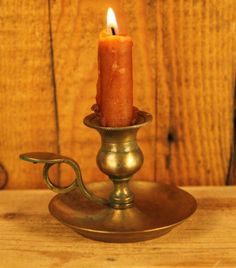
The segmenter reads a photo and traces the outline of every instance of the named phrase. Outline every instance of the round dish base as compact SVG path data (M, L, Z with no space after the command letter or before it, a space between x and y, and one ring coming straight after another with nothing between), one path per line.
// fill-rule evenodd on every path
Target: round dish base
M146 182L133 182L129 185L135 196L135 200L134 207L122 210L95 204L83 197L78 189L65 194L58 194L49 202L49 209L51 214L62 223L71 228L78 233L93 240L98 240L108 242L136 242L155 238L164 235L191 215L196 210L197 206L196 200L188 193L174 186L160 183ZM113 185L109 182L93 183L88 185L89 190L102 197L108 197L112 190Z

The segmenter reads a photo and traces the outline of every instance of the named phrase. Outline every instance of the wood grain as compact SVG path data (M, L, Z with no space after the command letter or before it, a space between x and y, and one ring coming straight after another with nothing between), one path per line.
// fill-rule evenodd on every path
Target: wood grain
M233 138L232 134L233 124L233 100L234 90L233 85L235 77L235 28L233 22L235 22L235 1L170 1L158 1L157 10L157 79L158 83L157 102L157 168L157 179L186 185L208 184L212 185L223 184L228 176Z
M160 180L181 185L219 185L235 181L229 173L233 168L230 161L233 141L233 101L235 78L236 54L236 38L235 17L236 1L232 0L223 1L211 0L202 1L146 0L131 1L101 0L96 4L91 0L72 1L66 0L47 1L42 4L39 0L30 1L30 5L24 1L4 1L0 2L0 134L0 188L42 188L41 166L34 166L18 161L18 154L27 151L52 151L73 157L79 162L86 182L106 179L96 166L96 154L100 144L98 134L81 123L95 101L97 73L97 48L98 34L105 26L106 11L109 5L114 8L121 31L125 31L133 38L134 84L134 102L137 107L152 113L154 120L150 125L142 129L139 134L139 143L145 156L144 167L135 175L135 179L152 180L156 181ZM74 175L70 169L62 166L58 174L56 169L53 174L61 184L68 184ZM25 179L19 180L19 175Z
M236 267L236 228L235 224L236 206L236 187L186 187L185 189L194 195L198 202L198 209L192 217L165 236L160 238L144 242L120 244L96 242L82 237L61 224L48 214L47 205L53 193L47 190L9 191L2 191L0 197L0 223L1 227L0 248L0 267L7 267L96 267L201 267Z
M56 151L56 134L55 121L54 98L51 77L51 63L48 24L48 5L38 0L28 3L25 1L0 1L0 21L1 25L0 36L0 134L0 174L1 184L9 188L39 188L44 186L41 176L41 166L32 166L22 161L19 161L18 155L23 152L41 150ZM9 180L7 184L5 183L7 176ZM25 174L19 179L19 174Z

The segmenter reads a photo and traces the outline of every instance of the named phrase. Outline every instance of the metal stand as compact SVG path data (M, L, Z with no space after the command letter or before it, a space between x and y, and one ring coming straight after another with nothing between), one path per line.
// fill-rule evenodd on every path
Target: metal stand
M88 188L84 185L79 165L72 159L63 156L50 153L27 153L20 156L21 159L35 163L45 163L44 167L43 176L46 183L50 189L58 193L62 193L53 198L49 205L49 209L52 215L64 224L81 234L92 239L110 242L131 242L145 240L157 237L166 233L193 213L196 209L196 200L189 194L173 186L158 183L138 182L134 182L128 185L132 175L140 169L143 163L143 155L137 143L136 135L138 130L152 120L152 116L145 112L139 110L135 125L124 127L103 127L99 125L95 114L91 114L84 119L84 123L89 127L97 130L101 136L101 147L97 155L97 164L101 171L105 173L113 183L113 190L111 184L102 182L89 185ZM69 165L74 169L76 177L74 182L70 185L66 187L60 187L53 184L50 180L48 173L51 166L60 163L65 163Z

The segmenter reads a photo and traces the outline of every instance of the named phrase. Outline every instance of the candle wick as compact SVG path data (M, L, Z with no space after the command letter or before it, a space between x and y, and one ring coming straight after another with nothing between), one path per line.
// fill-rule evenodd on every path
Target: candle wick
M113 27L111 27L112 35L116 35L115 30Z

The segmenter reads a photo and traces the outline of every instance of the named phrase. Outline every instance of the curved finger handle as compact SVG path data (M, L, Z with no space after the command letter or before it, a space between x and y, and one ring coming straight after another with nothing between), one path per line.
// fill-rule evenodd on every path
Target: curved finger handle
M71 191L77 188L79 188L82 194L88 199L98 204L106 205L108 204L108 200L98 197L89 191L84 184L83 181L79 165L77 162L70 158L60 155L52 153L42 152L30 152L32 153L28 153L22 154L20 155L20 159L30 162L35 163L44 163L43 176L44 180L47 184L48 188L57 193L66 193ZM49 173L50 168L55 164L59 164L60 163L64 163L70 165L73 169L75 173L75 179L69 186L63 187L57 185L50 180Z

